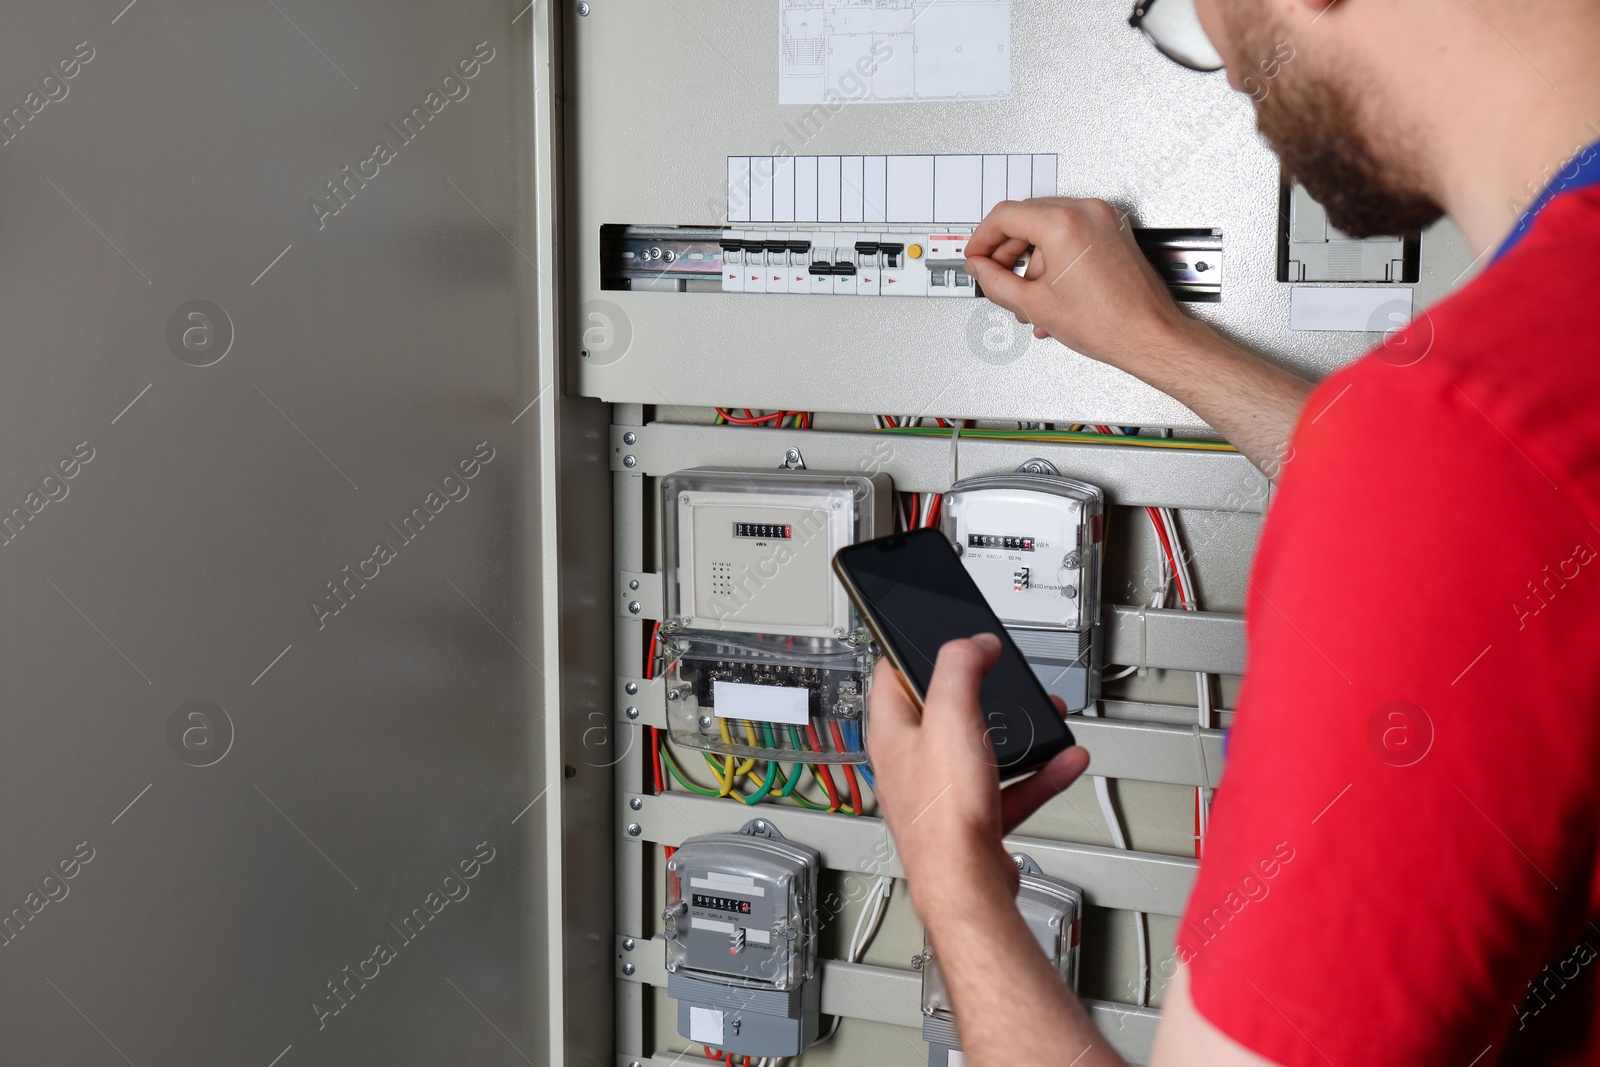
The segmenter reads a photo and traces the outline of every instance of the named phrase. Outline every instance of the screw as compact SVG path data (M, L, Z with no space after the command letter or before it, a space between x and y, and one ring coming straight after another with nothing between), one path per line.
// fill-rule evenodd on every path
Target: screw
M699 727L708 728L712 725L712 718L709 716L700 716L698 720Z
M635 973L636 969L635 965L630 962L623 964L622 970L625 975L631 976Z
M675 261L677 257L677 253L670 249L668 249L663 252L663 257L664 261L669 263Z
M628 607L629 613L637 615L642 611L642 606L640 602L636 600L629 602Z
M625 716L630 720L637 720L639 713L637 706L630 706L625 709Z
M627 431L623 436L623 442L628 445L632 445L636 443L637 439L637 435L632 431Z
M642 831L642 827L637 823L630 823L626 828L627 834L632 837L637 837L641 835Z
M624 467L629 469L634 468L637 464L637 458L632 455L626 455L623 460Z
M631 579L628 584L629 590L638 590L640 586L638 579Z
M629 805L631 809L637 811L642 809L643 805L642 799L638 797L630 798ZM627 947L631 948L632 946L630 942Z
M920 954L912 957L910 961L910 965L913 970L919 971L923 968L925 961L924 957Z
M629 1063L628 1067L641 1067L640 1061L634 1060Z
M788 462L797 462L801 459L799 449L791 447L786 450L785 457Z
M585 0L585 2L580 2L577 6L578 14L583 17L587 17L591 11L591 5Z
M626 937L623 942L624 951L632 951L635 947L635 940L631 937Z
M635 695L638 691L638 686L636 682L630 681L625 684L625 692L630 695Z
M767 827L764 820L757 820L755 824L755 830L764 832Z

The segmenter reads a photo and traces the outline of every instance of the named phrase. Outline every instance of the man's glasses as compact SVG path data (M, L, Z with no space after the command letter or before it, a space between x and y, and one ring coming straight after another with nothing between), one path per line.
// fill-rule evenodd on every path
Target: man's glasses
M1196 12L1194 0L1138 0L1128 23L1143 32L1155 47L1168 58L1188 68L1199 71L1221 70L1225 63L1206 35Z

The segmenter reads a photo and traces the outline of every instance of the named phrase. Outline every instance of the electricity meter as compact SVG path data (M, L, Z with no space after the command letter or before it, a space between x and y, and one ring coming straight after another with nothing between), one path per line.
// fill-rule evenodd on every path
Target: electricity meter
M968 571L1049 693L1062 697L1069 711L1083 710L1098 696L1100 630L1099 591L1104 501L1100 488L1052 473L1031 473L1032 468L1051 468L1045 461L1033 460L1026 471L969 478L956 483L945 496L942 527Z
M662 479L667 615L661 626L669 673L666 689L669 733L675 743L723 755L813 763L865 763L864 709L874 658L869 638L830 565L838 548L889 532L892 484L888 476L789 470L747 470L705 467L676 472Z
M669 995L678 1001L678 1032L689 1040L733 1055L757 1057L796 1057L817 1038L820 985L815 939L815 914L820 856L816 849L788 841L766 820L751 820L738 833L701 836L684 841L668 862L667 904L664 915Z
M1075 885L1044 875L1033 859L1019 852L1011 857L1020 870L1020 883L1016 902L1024 920L1052 966L1070 989L1077 990L1084 892ZM932 948L926 946L921 957L923 1037L930 1047L928 1067L956 1067L965 1062L947 987Z

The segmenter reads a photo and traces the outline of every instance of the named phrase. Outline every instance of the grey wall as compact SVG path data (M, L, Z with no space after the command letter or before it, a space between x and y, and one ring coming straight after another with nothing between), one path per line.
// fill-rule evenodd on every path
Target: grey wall
M543 1064L542 838L545 776L539 722L536 485L537 397L531 228L519 200L528 190L529 29L543 8L514 21L523 1L112 0L46 4L9 0L0 37L0 107L21 107L58 60L86 40L94 55L0 150L0 507L23 509L0 556L0 910L22 909L0 951L0 1062L99 1064ZM389 130L481 42L492 58L409 144ZM336 215L319 221L307 201L384 139L397 153ZM383 541L397 552L337 615L319 621L309 603ZM194 299L222 308L210 357L169 343L169 320ZM409 943L389 925L426 903L459 861L494 853ZM315 1005L347 965L378 973L320 1028ZM391 528L435 491L462 489L409 544ZM482 441L495 457L471 481L441 482ZM40 482L83 441L94 456L68 481ZM86 841L72 879L40 882ZM364 964L380 941L396 950L392 962Z

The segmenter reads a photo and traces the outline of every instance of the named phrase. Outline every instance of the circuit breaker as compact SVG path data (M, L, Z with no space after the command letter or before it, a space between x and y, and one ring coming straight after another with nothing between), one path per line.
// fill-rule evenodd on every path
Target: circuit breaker
M1032 858L1019 853L1012 856L1020 871L1017 905L1024 920L1049 961L1069 988L1077 989L1084 893L1079 887L1044 874ZM922 992L922 1034L929 1047L928 1067L962 1067L965 1061L948 990L932 947L925 947L921 956Z
M668 729L674 742L718 754L746 758L855 763L865 762L864 711L873 659L870 640L830 566L837 549L889 530L892 484L887 476L821 472L698 468L667 475L662 484L663 526L668 567L667 617L661 628L668 659L667 704Z
M732 1056L783 1057L798 1055L817 1038L820 982L815 941L815 913L820 854L813 848L786 840L768 820L751 820L739 833L702 836L684 841L667 862L667 904L664 914L668 994L677 1001L678 1031L684 1038Z
M961 480L946 494L942 526L966 568L1046 688L1063 699L1069 711L1083 710L1098 694L1100 630L1099 593L1104 496L1098 487L1054 474L1020 471Z

